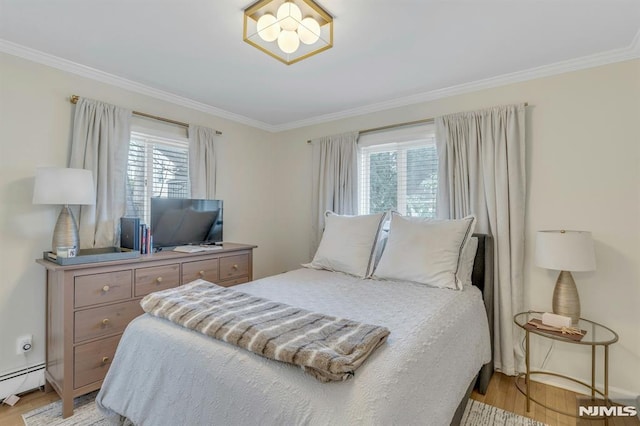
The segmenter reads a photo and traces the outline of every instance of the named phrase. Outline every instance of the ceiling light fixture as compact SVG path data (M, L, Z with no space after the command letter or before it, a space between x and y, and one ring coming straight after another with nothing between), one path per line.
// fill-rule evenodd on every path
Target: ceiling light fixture
M312 0L260 0L244 10L243 40L282 62L289 65L333 47L333 18L325 10Z

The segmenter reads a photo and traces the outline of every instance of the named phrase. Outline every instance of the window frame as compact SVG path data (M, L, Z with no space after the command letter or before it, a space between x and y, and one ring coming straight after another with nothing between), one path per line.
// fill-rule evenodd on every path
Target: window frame
M186 159L187 181L187 188L186 192L190 197L190 183L189 140L183 137L177 136L166 137L158 134L150 129L138 130L140 129L130 130L129 145L129 151L131 148L131 143L144 144L144 179L143 186L144 190L142 206L142 211L138 215L144 223L150 221L150 201L153 196L154 188L154 149L158 146L167 148L184 150ZM129 192L131 191L131 199L136 199L133 190L127 189L127 193L125 210L128 214L130 212L129 201ZM127 175L129 172L129 154L127 160Z
M437 149L435 137L435 127L432 123L409 128L398 129L361 136L358 143L358 159L357 163L358 171L358 214L370 214L370 158L371 154L386 152L396 152L397 183L396 192L396 210L403 215L407 215L407 151L411 149L429 147L433 147ZM403 173L398 172L402 167ZM435 217L435 212L433 216L423 216L426 217Z

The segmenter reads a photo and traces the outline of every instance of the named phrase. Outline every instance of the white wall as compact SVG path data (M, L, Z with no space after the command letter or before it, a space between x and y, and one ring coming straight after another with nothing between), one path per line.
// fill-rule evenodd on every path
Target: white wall
M84 78L8 55L0 55L0 375L44 362L45 291L43 268L34 262L50 245L58 210L55 206L36 206L31 203L34 171L37 166L67 166L74 106L69 101L70 95L76 94L157 115L211 127L223 131L218 158L218 196L225 201L225 240L257 244L254 259L254 275L259 278L279 271L273 267L277 255L274 242L277 231L273 226L276 214L273 183L269 178L273 173L274 154L271 148L273 135L269 133ZM34 334L34 348L26 359L15 354L15 339L22 334Z
M291 269L309 260L310 188L310 147L304 142L310 138L504 104L527 102L527 161L528 195L526 213L525 308L550 311L553 288L557 273L535 267L532 260L536 229L579 229L592 231L596 244L597 272L574 274L582 301L583 316L611 327L618 332L620 339L610 350L610 384L618 394L640 394L640 240L640 133L636 127L640 118L640 59L487 90L285 132L279 134L279 155L283 162L278 180L282 195L280 205L280 229L286 229L287 238L280 240L278 248L282 253L282 270ZM556 343L545 368L584 379L590 376L589 348ZM549 340L533 339L533 366L539 367L549 347ZM598 363L599 382L602 378L601 363Z

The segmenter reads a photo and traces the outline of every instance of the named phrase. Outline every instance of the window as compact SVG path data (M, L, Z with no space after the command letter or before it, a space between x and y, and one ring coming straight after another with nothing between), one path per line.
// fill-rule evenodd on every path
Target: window
M150 197L189 198L190 194L188 167L188 142L184 140L167 138L132 131L130 141L127 172L127 186L126 215L132 217L140 217L143 222L150 224Z
M438 161L433 126L429 125L417 128L403 129L371 135L363 135L359 140L359 214L369 214L395 210L404 215L423 217L435 217L436 211L437 176Z

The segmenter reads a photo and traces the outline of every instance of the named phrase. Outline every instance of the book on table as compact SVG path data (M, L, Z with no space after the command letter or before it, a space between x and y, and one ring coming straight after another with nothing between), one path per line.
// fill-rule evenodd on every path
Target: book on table
M541 320L533 318L529 320L523 327L529 331L534 330L547 334L551 335L565 338L576 341L580 341L587 334L587 330L582 330L578 328L570 327L556 327L548 325L543 324Z
M136 217L122 217L120 221L121 229L121 242L120 247L127 248L133 250L140 251L140 235L139 231L140 223L140 219Z

